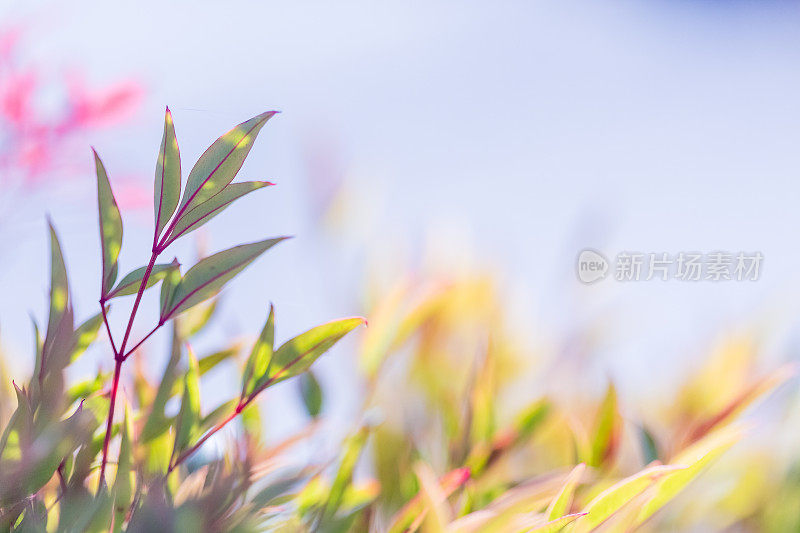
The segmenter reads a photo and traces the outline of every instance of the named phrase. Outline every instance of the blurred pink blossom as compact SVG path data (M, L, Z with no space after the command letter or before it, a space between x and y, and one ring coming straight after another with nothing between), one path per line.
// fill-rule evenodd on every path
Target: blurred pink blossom
M131 118L142 98L144 88L135 80L120 81L104 87L90 87L81 75L45 76L40 65L26 63L21 52L21 33L18 28L0 32L0 182L10 183L26 189L38 187L51 180L69 178L81 175L81 159L75 159L85 152L73 149L80 143L85 143L87 133L118 125Z

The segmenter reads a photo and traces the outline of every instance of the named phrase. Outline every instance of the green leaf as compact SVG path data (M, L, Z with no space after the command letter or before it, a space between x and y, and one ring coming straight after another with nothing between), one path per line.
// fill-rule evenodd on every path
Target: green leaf
M265 181L256 181L252 182L234 183L228 185L219 193L180 216L165 243L165 247L178 238L199 228L224 210L237 199L261 188L275 184Z
M205 416L203 418L201 422L199 432L202 434L209 430L219 422L234 411L238 404L238 400L230 400L225 402L217 407Z
M609 384L606 395L598 411L591 448L591 454L587 461L590 466L600 466L613 460L619 445L622 428L622 420L618 410L617 393L613 384Z
M274 307L271 303L267 320L258 339L252 349L243 373L241 398L244 398L253 392L260 377L267 374L274 350Z
M549 505L545 513L548 520L552 521L566 514L570 509L576 488L580 482L586 467L585 463L580 463L571 471L559 492L553 499Z
M97 153L93 150L95 160L97 179L100 234L102 253L102 273L101 296L105 297L116 282L118 266L117 262L122 243L123 229L120 213L109 182L105 168Z
M106 300L119 296L132 295L137 293L141 285L142 280L146 271L146 267L140 267L126 275L108 294ZM171 263L167 264L157 264L153 266L145 289L149 288L168 276L171 271L179 269L180 265L175 257Z
M51 223L49 225L51 244L51 272L50 295L50 307L47 331L43 347L45 353L52 347L54 338L58 333L62 320L71 315L71 300L65 264L58 237Z
M215 141L201 156L190 172L179 211L180 214L190 211L218 193L235 178L251 148L258 134L266 122L277 113L273 111L261 114L239 125Z
M315 360L326 352L348 333L358 326L367 323L363 317L353 317L333 321L311 329L293 338L282 345L275 351L267 375L260 378L257 388L276 383L297 375L308 369Z
M199 371L200 375L204 375L219 364L234 357L240 352L240 345L234 345L232 347L216 352L204 357L199 360Z
M588 514L576 521L574 533L581 533L591 531L602 524L632 500L654 484L660 478L685 468L684 466L658 465L643 470L618 482L595 497L582 511Z
M182 342L173 326L170 357L165 367L155 396L150 407L149 414L146 418L140 437L141 442L146 444L165 433L169 428L169 423L165 414L166 404L172 396L173 387L178 377L178 367L182 353Z
M323 523L333 517L339 509L342 503L345 491L351 484L354 470L358 460L366 444L371 428L368 426L362 426L357 432L349 437L343 446L343 450L338 470L330 489L329 495L321 514L321 522Z
M176 433L173 451L173 458L177 457L184 451L197 436L201 420L200 412L199 367L197 360L192 350L189 347L187 351L189 364L187 371L184 376L184 388L181 406L176 423Z
M192 337L204 329L210 322L218 307L219 299L217 298L204 303L204 304L195 306L186 312L182 314L178 322L180 331L182 336L187 339Z
M676 464L688 465L688 467L678 470L658 480L656 484L654 496L642 506L637 519L637 524L641 524L670 501L713 462L742 438L743 430L739 425L732 425L716 431L708 435L682 452L671 461Z
M641 425L638 428L640 442L644 463L648 464L659 459L659 453L657 444L653 435L649 432L647 428Z
M312 417L316 418L320 413L322 409L323 395L321 388L311 369L301 375L300 382L300 390L307 413Z
M169 270L164 278L161 288L160 297L160 314L163 318L167 309L170 305L175 291L181 279L180 266L177 268Z
M86 350L96 339L100 328L103 323L102 313L98 313L87 320L78 327L74 334L74 345L71 356L70 362L74 362L79 356L83 354Z
M167 106L165 114L164 130L155 173L154 198L154 210L156 229L156 238L158 238L177 207L180 195L181 175L180 155L171 112Z
M285 238L281 237L238 246L218 253L203 259L193 266L179 282L172 295L166 312L162 312L162 320L168 319L217 294L224 284L240 272L261 254Z

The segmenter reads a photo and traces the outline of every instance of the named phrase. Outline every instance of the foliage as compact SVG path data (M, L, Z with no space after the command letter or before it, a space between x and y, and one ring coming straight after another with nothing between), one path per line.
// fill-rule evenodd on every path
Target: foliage
M364 331L356 354L365 395L362 411L334 457L317 457L297 467L295 446L314 438L326 414L325 387L311 369L316 360L366 320L355 316L323 324L276 345L276 312L272 306L244 361L236 343L212 354L196 354L189 343L216 318L218 292L243 269L285 238L279 237L239 245L205 257L185 271L176 259L162 258L171 244L209 221L241 196L270 185L266 182L231 183L273 112L259 114L217 139L183 179L175 128L167 109L154 182L154 229L150 256L142 266L121 277L117 263L123 243L123 223L104 162L95 153L101 250L99 312L83 322L76 321L66 267L56 230L50 225L51 270L49 315L44 331L35 324L35 371L21 387L0 368L0 530L39 531L358 531L549 532L626 531L639 528L671 530L692 526L669 512L681 495L747 432L738 419L748 407L787 380L792 372L784 367L756 379L746 356L733 368L728 350L696 377L667 409L666 421L632 414L615 384L578 410L545 386L531 392L527 404L512 409L506 399L527 355L510 334L503 306L490 279L472 277L416 283L401 281L370 299L371 326ZM309 418L307 426L291 438L268 444L263 437L258 400L266 389L293 379ZM108 337L114 371L68 384L65 371L97 340L102 329ZM241 385L236 396L209 410L203 400L204 375L219 365L240 366ZM159 379L147 377L139 349L159 329L168 328L171 339L167 361ZM136 342L130 334L145 291L161 283L157 324ZM767 500L730 521L797 525L797 517ZM204 444L232 423L241 428L222 456L208 452ZM124 297L134 297L125 330L115 336L107 317ZM120 393L120 379L134 359L132 397ZM788 482L774 491L788 502L798 494Z

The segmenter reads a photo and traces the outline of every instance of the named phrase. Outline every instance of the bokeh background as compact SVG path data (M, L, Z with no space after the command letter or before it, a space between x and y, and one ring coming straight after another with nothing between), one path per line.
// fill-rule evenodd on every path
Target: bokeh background
M151 187L165 104L173 111L186 174L190 163L222 132L265 109L282 110L262 133L240 176L279 184L246 198L175 249L187 265L200 250L215 251L240 242L285 234L297 236L258 261L224 291L222 320L201 341L203 350L230 336L250 337L260 330L270 301L277 305L279 339L335 316L365 313L368 290L402 276L458 276L466 272L487 272L496 280L515 330L537 355L554 359L573 349L587 354L572 370L588 391L602 392L608 376L618 384L620 395L642 405L668 397L722 336L757 336L760 360L766 368L797 357L798 305L800 133L800 3L788 1L653 1L640 2L433 2L387 5L364 2L310 3L139 2L129 6L92 2L5 2L0 9L0 335L10 352L31 354L29 313L43 317L47 284L46 214L60 230L79 318L95 314L100 265L90 144L102 155L121 204L126 225L121 272L140 266L148 251L152 219ZM765 257L758 282L652 282L580 284L575 275L575 256L588 246L613 257L617 252L760 251ZM318 364L334 432L343 427L360 401L350 377L355 364L345 342ZM264 404L272 433L292 430L291 413L301 410L297 398L279 386ZM140 336L151 328L157 295L149 294L134 328ZM89 373L112 362L100 348L73 371ZM153 340L151 365L157 374L166 334ZM15 370L26 373L33 359L12 360ZM236 374L221 372L218 383L236 385ZM543 386L532 377L520 390ZM122 329L123 312L111 324Z

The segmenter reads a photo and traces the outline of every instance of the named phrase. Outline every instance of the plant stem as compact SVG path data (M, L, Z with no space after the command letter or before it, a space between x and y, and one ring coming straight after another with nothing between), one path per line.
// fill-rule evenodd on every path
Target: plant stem
M194 445L182 453L168 469L167 474L171 473L178 465L195 452L213 435L238 416L256 397L260 393L271 385L285 372L300 361L306 354L301 354L285 366L258 388L239 400L235 409L227 418L220 422L210 430Z
M151 336L165 323L159 322L154 328L133 347L127 351L128 352L122 355L122 360L125 360L131 355Z
M122 365L124 358L125 349L139 305L159 252L158 248L154 246L153 252L141 282L130 316L126 330L121 344L119 350L115 350L115 368L110 400L109 413L108 411L106 432L103 445L101 465L98 482L98 491L103 485L105 468L107 463L108 447L112 432L116 398L118 389Z
M248 401L244 403L240 402L232 413L224 420L220 422L210 430L196 443L190 448L183 452L169 467L167 474L171 473L174 469L195 452L213 435L220 430L231 421L236 418L247 405Z
M105 304L105 300L101 298L100 303L103 320L105 324L106 330L116 359L117 351L113 337L110 327L107 315Z

